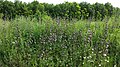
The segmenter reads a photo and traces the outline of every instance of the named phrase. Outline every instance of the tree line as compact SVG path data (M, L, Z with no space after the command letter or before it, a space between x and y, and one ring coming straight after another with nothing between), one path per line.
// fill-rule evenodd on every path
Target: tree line
M74 2L65 2L60 4L54 5L55 4L41 3L37 2L39 1L34 1L30 3L26 3L18 0L15 0L15 2L13 2L5 0L0 0L0 17L4 19L13 19L18 16L31 17L35 17L39 19L40 18L44 15L47 15L53 18L58 18L56 17L68 19L70 20L74 18L81 19L92 19L94 18L96 20L102 20L106 17L117 16L115 15L120 15L120 9L112 6L111 3L108 2L104 4L98 3L97 2L94 4L92 4L85 2L78 3Z

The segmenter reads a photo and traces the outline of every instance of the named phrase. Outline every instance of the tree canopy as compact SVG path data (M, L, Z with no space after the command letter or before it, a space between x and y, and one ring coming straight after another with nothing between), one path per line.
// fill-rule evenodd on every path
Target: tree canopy
M120 9L118 8L113 7L111 4L112 3L107 3L103 4L95 2L97 3L93 4L92 4L85 2L78 3L74 2L66 2L59 4L55 5L46 3L39 3L38 1L34 1L30 3L26 3L18 0L15 0L15 2L13 2L5 0L0 0L0 17L2 17L4 19L13 19L17 16L23 16L27 17L32 16L36 16L36 14L39 18L40 16L41 18L42 14L47 14L47 15L52 17L53 18L59 17L62 18L70 19L74 18L81 19L87 19L92 18L90 19L94 18L96 20L102 20L106 17L110 17L114 15L116 15L116 13L115 13L116 11L118 15L119 13L120 15Z

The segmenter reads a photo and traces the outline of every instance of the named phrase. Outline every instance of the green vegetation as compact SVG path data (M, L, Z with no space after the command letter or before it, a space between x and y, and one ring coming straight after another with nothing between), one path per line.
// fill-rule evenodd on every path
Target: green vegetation
M91 4L84 2L79 3L73 2L67 2L55 5L46 3L39 3L38 1L34 1L30 3L24 3L17 0L14 3L6 0L0 0L0 67L120 67L120 8L113 7L110 3L102 4L99 3Z
M32 19L22 17L20 18L16 18L15 20L11 21L6 21L0 20L0 67L114 67L112 66L120 67L120 41L120 20L119 16L115 21L114 17L109 19L109 20L104 19L104 21L100 21L90 22L87 20L83 20L77 21L75 20L70 22L67 20L60 20L59 24L54 20L47 16L45 16L46 19L42 20L45 22L37 22L35 18L31 20Z
M120 15L120 9L112 6L111 3L107 3L103 4L99 3L92 4L85 2L78 3L74 2L67 2L55 5L46 3L39 3L39 2L34 0L33 2L29 3L24 3L18 0L15 0L15 2L11 2L6 0L0 0L0 12L2 15L2 17L4 20L9 19L9 20L13 19L18 16L31 17L31 18L36 17L37 19L42 21L42 15L48 15L52 17L52 18L56 18L58 17L64 19L62 18L66 19L70 20L69 21L74 18L77 18L78 20L81 19L87 19L102 20L106 17L112 17L110 16Z

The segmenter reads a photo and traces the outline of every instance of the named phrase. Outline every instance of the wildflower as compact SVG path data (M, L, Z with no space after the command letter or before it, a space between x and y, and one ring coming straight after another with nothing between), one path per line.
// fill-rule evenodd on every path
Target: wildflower
M94 53L93 51L92 54Z
M101 67L101 64L98 65Z
M109 60L105 59L106 62L109 62Z
M84 64L84 63L85 62L81 63Z
M68 67L68 64L65 66Z
M86 57L82 57L85 59L86 59Z
M114 67L117 67L115 64Z
M89 58L92 58L92 56L89 56Z
M103 54L103 56L108 56L105 54Z
M102 53L102 51L99 51L99 53Z

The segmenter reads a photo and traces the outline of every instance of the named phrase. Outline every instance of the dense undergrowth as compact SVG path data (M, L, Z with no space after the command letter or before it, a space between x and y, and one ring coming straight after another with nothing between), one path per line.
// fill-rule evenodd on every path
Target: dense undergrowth
M69 22L66 20L60 20L60 23L56 23L56 21L49 18L45 19L44 19L42 23L37 21L34 19L30 20L29 18L25 18L21 17L16 19L12 21L6 21L0 20L0 67L120 67L120 22L120 18L119 18L115 20L115 18L110 18L109 20L97 21L92 22L90 21L85 20L75 21L76 20Z

